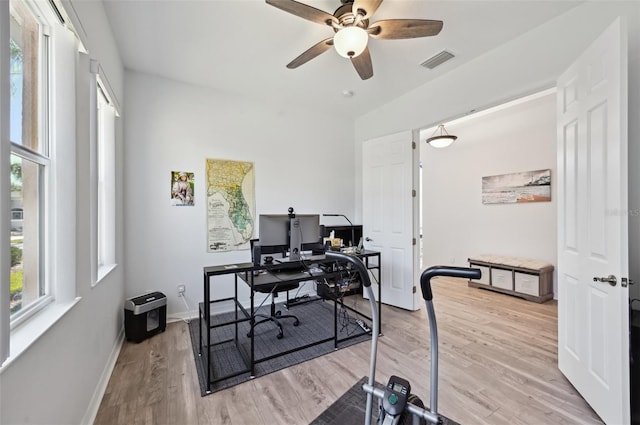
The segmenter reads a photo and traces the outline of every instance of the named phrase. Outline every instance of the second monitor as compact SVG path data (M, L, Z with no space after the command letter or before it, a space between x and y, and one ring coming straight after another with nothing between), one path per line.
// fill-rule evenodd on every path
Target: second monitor
M320 238L319 214L297 214L292 218L285 214L267 214L259 216L259 242L261 246L279 246L288 247L289 255L289 260L300 260L303 245L308 244L315 244L319 242Z

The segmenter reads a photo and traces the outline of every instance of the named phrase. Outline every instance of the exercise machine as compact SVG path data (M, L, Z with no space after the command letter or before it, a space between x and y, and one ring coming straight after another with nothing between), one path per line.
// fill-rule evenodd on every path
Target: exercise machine
M374 396L379 402L379 408L378 425L394 425L404 423L411 423L415 425L423 423L442 424L442 419L437 412L438 382L438 341L436 317L433 305L433 294L431 288L431 279L438 276L444 276L471 279L480 279L481 273L480 269L469 268L437 266L428 268L421 274L420 283L429 322L430 336L431 367L430 378L430 404L427 410L419 398L411 393L411 387L409 381L397 376L391 376L384 390L374 387L377 355L377 348L378 336L380 332L378 319L379 315L375 298L368 273L364 265L358 258L340 253L327 252L326 257L338 261L351 263L356 270L360 272L364 291L368 294L372 315L372 336L369 375L367 381L363 386L363 390L367 393L365 416L365 425L371 425Z

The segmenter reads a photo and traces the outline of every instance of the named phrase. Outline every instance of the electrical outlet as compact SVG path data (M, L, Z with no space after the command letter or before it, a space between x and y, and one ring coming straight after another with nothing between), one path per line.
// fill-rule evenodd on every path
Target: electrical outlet
M181 284L177 286L177 290L178 296L183 296L186 290L185 285Z

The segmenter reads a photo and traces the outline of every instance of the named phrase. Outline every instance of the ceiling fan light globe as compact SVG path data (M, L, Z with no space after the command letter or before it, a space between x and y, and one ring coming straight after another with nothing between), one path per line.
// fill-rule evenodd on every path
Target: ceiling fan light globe
M428 138L426 141L429 145L435 148L444 148L450 146L457 138L457 136L451 135L441 135Z
M334 36L333 43L336 50L342 57L349 58L357 57L359 55L367 48L368 36L367 32L362 28L355 26L351 26L340 29Z

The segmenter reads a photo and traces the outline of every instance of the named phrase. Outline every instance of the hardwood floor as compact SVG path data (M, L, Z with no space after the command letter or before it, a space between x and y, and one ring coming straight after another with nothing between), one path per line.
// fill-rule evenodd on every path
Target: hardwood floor
M537 304L506 295L468 287L465 280L439 278L432 281L439 336L439 413L464 424L601 424L600 420L557 368L557 305L555 301ZM139 344L124 343L95 421L95 425L110 424L308 424L362 377L367 375L370 344L365 342L204 397L200 395L187 324L177 322L168 325L167 331ZM392 373L411 380L413 391L425 401L429 401L429 334L425 311L410 312L383 305L383 335L379 340L376 380L384 383ZM367 309L369 304L361 299L357 303L358 308Z

